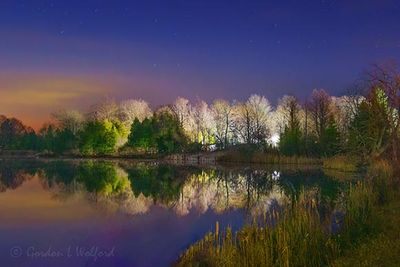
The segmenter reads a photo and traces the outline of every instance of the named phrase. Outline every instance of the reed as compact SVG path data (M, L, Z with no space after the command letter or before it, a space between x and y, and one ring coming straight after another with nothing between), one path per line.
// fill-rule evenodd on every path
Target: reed
M341 207L344 218L338 233L331 233L328 229L325 218L321 218L318 212L318 198L311 192L304 192L286 208L285 212L279 213L274 212L267 216L273 216L261 223L249 225L234 233L230 227L221 232L218 223L215 231L207 234L204 238L193 245L183 253L176 264L178 266L329 266L337 258L365 238L375 234L379 229L379 221L376 211L380 204L380 195L382 190L390 193L390 180L392 173L386 162L376 162L370 169L370 175L376 174L375 179L369 178L349 186L345 196L345 200ZM377 176L382 182L382 189L376 190ZM276 222L273 227L267 222Z
M336 236L336 240L342 250L346 249L356 244L365 237L366 237L374 233L377 229L378 223L375 214L375 207L377 203L377 195L374 191L373 185L371 181L360 181L353 185L350 186L348 192L345 202L345 213L343 225L340 233Z
M243 151L236 150L232 151L225 151L222 155L217 157L217 162L234 163L246 163L269 164L283 164L306 165L318 165L322 164L322 160L317 158L304 157L300 156L286 156L264 152L258 151Z
M243 228L234 234L230 228L220 234L217 230L208 234L201 240L192 246L182 255L176 266L317 266L326 265L337 250L334 243L326 235L317 210L315 198L310 198L306 193L302 193L299 198L287 212L280 214L275 212L270 215L272 220L278 223L273 227L268 224L266 218L261 225L254 224Z
M386 160L380 159L381 160L376 160L371 163L367 170L367 175L368 179L372 182L372 184L374 191L378 196L378 201L382 204L388 202L393 196L393 190L390 190L390 187L394 185L393 173L393 169L390 163Z
M357 167L357 159L353 157L351 157L344 155L337 155L337 156L326 158L323 161L323 168L325 169L341 171L346 172L356 172L358 168Z

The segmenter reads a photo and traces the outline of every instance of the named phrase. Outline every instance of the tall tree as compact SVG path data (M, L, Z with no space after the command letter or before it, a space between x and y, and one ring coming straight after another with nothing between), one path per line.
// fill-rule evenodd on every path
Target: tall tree
M269 101L263 96L255 95L251 95L248 100L244 103L238 103L235 107L235 128L238 134L244 142L248 144L257 143L265 143L270 133L268 123L271 118L271 107Z
M283 126L283 130L280 135L280 141L279 146L282 153L288 155L293 155L301 153L301 136L299 115L301 107L298 103L297 99L293 96L285 96L280 99L277 110L282 114L279 118Z
M213 140L213 134L215 126L215 123L213 115L208 105L205 101L199 100L194 107L193 111L194 119L195 124L197 129L197 136L198 142L199 142L203 145L205 145L210 144Z
M370 84L372 91L382 92L380 95L382 95L381 98L383 97L382 93L384 93L385 96L387 120L387 128L389 132L389 137L390 139L388 143L391 147L391 151L393 159L397 162L398 156L398 150L400 118L400 72L396 65L392 64L385 65L375 65L373 69L368 73Z
M132 99L128 100L122 101L119 107L118 116L121 122L123 122L126 126L130 127L134 120L137 119L141 122L145 119L152 116L152 111L148 103L145 101L141 99Z
M228 101L224 100L215 100L213 103L211 108L215 124L215 130L214 134L220 145L221 143L222 148L226 148L230 142L234 120L233 107Z

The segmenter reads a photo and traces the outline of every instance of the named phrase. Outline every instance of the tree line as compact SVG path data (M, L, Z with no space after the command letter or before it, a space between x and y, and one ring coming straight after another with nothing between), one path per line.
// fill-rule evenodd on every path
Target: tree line
M153 111L145 100L138 99L126 100L119 103L113 100L106 100L92 106L85 113L75 110L64 110L52 114L55 122L46 124L36 134L31 128L24 126L17 120L0 116L0 149L31 149L56 153L79 153L85 155L106 155L125 150L137 153L172 153L224 149L243 144L265 150L274 150L284 155L329 156L341 153L353 153L363 157L371 155L378 156L384 153L391 153L397 160L400 94L400 74L393 68L388 69L376 66L357 87L341 97L332 96L322 89L315 89L304 102L291 95L284 95L274 108L265 96L253 94L244 102L218 99L209 104L202 100L192 102L179 96L172 104L163 106Z

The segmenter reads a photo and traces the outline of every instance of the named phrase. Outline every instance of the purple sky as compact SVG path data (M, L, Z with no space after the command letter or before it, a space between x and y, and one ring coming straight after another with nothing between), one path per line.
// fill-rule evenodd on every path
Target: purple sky
M400 2L395 0L351 1L161 1L27 1L5 1L0 2L0 114L18 117L36 127L48 118L47 114L63 107L73 107L84 108L106 96L119 100L125 98L143 98L155 106L171 102L178 96L183 96L194 100L198 97L210 101L215 98L221 98L242 100L253 93L263 94L273 102L282 95L290 93L304 98L315 88L324 88L332 94L342 94L371 64L400 59Z

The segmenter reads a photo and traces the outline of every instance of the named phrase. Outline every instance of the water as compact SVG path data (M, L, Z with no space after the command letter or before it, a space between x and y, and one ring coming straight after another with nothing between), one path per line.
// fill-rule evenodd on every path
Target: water
M341 192L342 184L335 178L319 169L311 168L293 169L276 166L272 167L239 166L225 167L201 167L164 165L153 162L117 161L31 161L0 161L0 261L2 266L119 266L168 266L175 261L182 251L209 231L214 229L217 220L222 228L229 226L238 230L243 224L251 222L254 217L267 211L273 207L280 207L303 188L317 190L325 201L334 201Z

